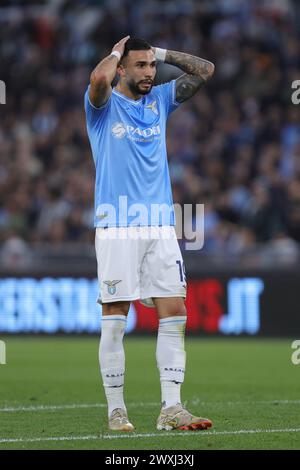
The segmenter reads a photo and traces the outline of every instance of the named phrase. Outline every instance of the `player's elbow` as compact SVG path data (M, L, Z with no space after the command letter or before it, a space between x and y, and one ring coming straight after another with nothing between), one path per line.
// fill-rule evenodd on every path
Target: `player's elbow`
M210 71L211 77L213 75L215 71L215 67L214 63L210 62Z
M213 75L215 70L215 66L212 62L208 62L207 67L207 79L210 79Z

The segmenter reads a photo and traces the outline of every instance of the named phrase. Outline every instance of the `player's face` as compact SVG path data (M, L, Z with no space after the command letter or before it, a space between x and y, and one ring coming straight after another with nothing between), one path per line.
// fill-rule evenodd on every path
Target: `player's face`
M154 83L154 78L156 74L156 63L153 51L151 50L143 50L139 51L130 51L125 61L123 68L123 72L122 77L133 94L140 94L144 95L150 92Z

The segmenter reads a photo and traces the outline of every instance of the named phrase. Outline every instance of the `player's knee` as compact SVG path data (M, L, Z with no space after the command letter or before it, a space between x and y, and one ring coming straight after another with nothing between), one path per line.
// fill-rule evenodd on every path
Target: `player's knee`
M179 299L178 305L176 309L176 312L178 313L174 313L174 316L185 316L187 315L187 311L183 300L181 299Z
M122 315L127 316L129 311L130 306L130 302L114 302L110 303L107 303L102 305L102 314L105 315Z
M176 299L172 299L170 302L164 303L164 305L159 308L160 317L162 318L166 317L181 316L185 316L187 315L187 311L184 302L184 300L180 298Z

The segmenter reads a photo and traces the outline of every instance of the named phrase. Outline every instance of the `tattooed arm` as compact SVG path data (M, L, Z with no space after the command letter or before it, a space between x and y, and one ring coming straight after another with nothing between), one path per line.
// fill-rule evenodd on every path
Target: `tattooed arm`
M193 96L198 90L214 73L214 64L204 59L188 54L180 52L167 50L166 52L165 63L177 66L186 73L178 78L176 81L176 100L179 102L183 102Z
M112 91L111 84L116 74L119 58L115 55L111 54L104 58L96 67L91 74L90 79L90 84L89 97L91 102L95 107L99 107L105 103L109 98ZM129 35L118 42L113 48L111 52L118 52L121 58L124 52L125 44L129 37Z

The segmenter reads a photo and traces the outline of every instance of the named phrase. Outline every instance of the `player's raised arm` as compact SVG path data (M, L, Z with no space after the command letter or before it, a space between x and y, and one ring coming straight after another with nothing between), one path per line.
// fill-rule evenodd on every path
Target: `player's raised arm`
M111 84L116 74L118 64L124 52L125 43L129 38L131 36L126 36L117 43L113 48L111 54L103 59L96 67L92 72L90 78L90 84L89 97L91 102L95 107L99 107L105 103L109 98L112 91Z
M160 60L166 63L177 66L186 73L178 78L176 81L176 99L178 102L182 102L192 97L203 84L213 75L215 67L213 63L207 60L186 53L168 50L157 48L153 48L157 60Z

